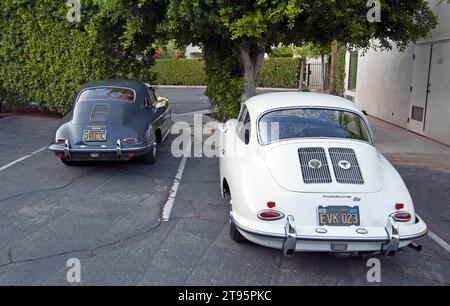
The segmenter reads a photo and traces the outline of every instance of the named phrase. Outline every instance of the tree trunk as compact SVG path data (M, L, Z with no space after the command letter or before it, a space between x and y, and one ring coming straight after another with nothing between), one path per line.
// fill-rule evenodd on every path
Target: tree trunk
M336 93L336 69L337 49L337 41L333 41L331 50L331 54L330 73L330 88L329 93L335 95Z
M305 62L302 58L301 60L300 69L300 78L299 82L298 91L301 92L303 91L304 76L305 66Z
M241 102L244 102L248 99L256 94L256 77L261 67L264 56L264 48L259 47L256 51L252 53L248 50L242 47L240 49L240 61L243 68L244 88L241 97Z

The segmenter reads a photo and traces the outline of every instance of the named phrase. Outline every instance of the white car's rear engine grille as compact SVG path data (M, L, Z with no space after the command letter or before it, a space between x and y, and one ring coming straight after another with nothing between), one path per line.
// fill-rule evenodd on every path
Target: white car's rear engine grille
M109 104L95 104L92 109L91 115L90 118L91 121L105 121L107 118L108 113L109 109Z
M329 153L333 167L335 176L338 183L351 184L364 184L360 169L354 150L347 148L330 148Z
M331 183L332 181L324 149L322 148L308 147L310 148L299 148L298 151L302 173L304 184L312 184Z

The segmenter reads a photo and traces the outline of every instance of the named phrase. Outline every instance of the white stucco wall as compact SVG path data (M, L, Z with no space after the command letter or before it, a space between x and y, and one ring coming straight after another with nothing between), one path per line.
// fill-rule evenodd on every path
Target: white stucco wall
M355 103L369 114L395 124L406 128L409 108L409 90L411 82L413 49L409 48L403 52L396 51L386 52L381 52L369 51L364 56L360 56L358 63L357 86L355 97Z
M194 53L201 53L202 51L200 47L192 45L193 44L191 44L186 47L185 54L187 58L191 58L192 57L191 54Z
M410 90L413 67L413 60L414 46L411 46L402 52L395 50L388 52L379 52L369 51L364 56L360 56L358 63L357 83L356 91L346 91L345 95L354 97L355 103L369 114L400 126L406 128L410 109ZM418 42L419 43L427 43L450 40L450 5L446 1L438 5L439 0L430 0L429 3L431 9L437 14L439 23L437 27L433 30L431 36ZM446 136L440 135L436 138L435 133L427 132L428 136L443 142L450 142L450 131L448 136L449 140L445 141ZM445 103L440 103L439 109L434 109L429 113L437 116L441 113L446 114L447 110L442 108ZM348 80L349 59L347 55L346 63L347 81ZM448 79L450 74L450 70L446 75L442 75L442 78ZM446 118L434 118L437 120L444 120L449 121L450 119Z

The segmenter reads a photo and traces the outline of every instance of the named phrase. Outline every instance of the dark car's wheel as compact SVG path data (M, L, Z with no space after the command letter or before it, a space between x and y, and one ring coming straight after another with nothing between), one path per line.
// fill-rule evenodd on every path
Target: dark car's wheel
M239 231L236 227L233 221L231 219L230 224L230 230L229 235L230 233L230 238L235 241L240 243L247 242L247 240Z
M62 163L67 166L73 166L74 164L72 161L68 160L64 157L62 157L61 160Z
M156 157L157 145L154 141L150 151L143 155L142 159L144 163L149 164L154 164L156 161Z

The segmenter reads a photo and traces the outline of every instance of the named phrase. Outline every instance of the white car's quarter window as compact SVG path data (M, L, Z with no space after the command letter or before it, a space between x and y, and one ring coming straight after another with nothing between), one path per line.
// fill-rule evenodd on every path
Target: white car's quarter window
M371 143L369 131L364 120L358 114L348 111L337 109L311 108L291 108L271 111L264 114L260 117L258 124L258 130L260 141L264 145L282 140L304 138L336 138L353 139Z
M244 106L238 118L238 121L236 125L236 130L237 134L242 141L246 144L248 144L250 139L250 129L251 123L250 116L246 107Z

